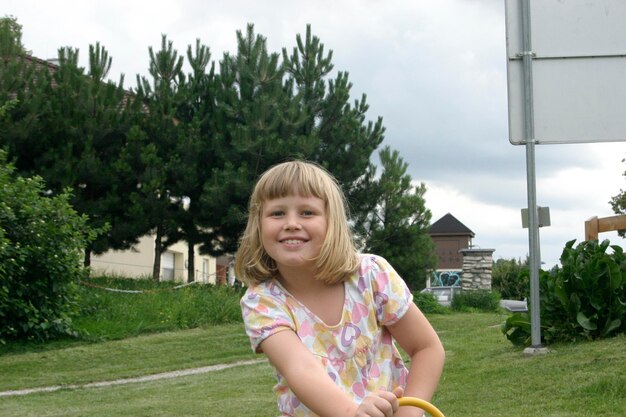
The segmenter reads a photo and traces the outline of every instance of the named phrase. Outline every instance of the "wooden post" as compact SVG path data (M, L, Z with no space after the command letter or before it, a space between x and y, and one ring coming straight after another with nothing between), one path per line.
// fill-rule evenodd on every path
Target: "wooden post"
M586 221L585 224L585 239L586 241L593 240L597 240L599 231L598 230L598 218L599 217L595 216Z
M615 216L600 218L594 216L585 222L585 240L598 240L598 233L626 229L626 215L617 215Z

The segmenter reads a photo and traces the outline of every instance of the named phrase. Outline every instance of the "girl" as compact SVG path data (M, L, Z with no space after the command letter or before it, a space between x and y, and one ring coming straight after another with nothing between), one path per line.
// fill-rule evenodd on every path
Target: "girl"
M265 354L276 370L277 382L275 386L280 417L422 416L423 411L410 407L398 408L397 398L404 395L430 400L436 388L444 364L444 351L436 333L412 301L412 295L404 282L384 259L374 255L357 254L350 234L344 197L335 179L321 167L306 161L291 161L274 166L260 177L250 198L248 222L236 256L235 274L249 286L241 301L244 323L254 351ZM410 370L406 369L393 340L411 357Z

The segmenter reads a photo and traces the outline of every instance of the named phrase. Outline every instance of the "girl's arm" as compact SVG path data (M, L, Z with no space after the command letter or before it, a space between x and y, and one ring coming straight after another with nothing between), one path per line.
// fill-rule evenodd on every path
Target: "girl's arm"
M430 401L438 384L443 369L445 358L445 352L437 334L425 317L415 304L411 303L408 311L395 323L387 327L393 337L404 351L409 355L411 360L407 384L403 395L415 397ZM419 409L411 407L402 407L394 416L421 416Z
M263 341L261 347L271 363L286 380L288 385L302 403L318 415L324 417L349 417L384 416L391 417L398 408L397 396L390 392L380 392L366 398L363 403L359 406L334 383L321 364L302 343L296 334L290 330L286 330L274 334Z

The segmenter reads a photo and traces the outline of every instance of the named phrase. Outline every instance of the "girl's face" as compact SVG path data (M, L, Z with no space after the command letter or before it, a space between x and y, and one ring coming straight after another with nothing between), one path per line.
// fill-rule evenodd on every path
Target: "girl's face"
M326 236L328 224L325 206L325 202L321 199L316 197L305 197L294 195L264 201L261 216L261 236L263 247L268 254L276 263L279 271L289 268L314 267L315 261L319 254Z

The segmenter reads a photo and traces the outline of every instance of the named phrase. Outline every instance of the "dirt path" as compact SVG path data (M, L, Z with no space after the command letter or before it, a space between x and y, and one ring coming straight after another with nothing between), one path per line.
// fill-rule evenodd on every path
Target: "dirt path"
M106 381L95 382L83 384L77 384L59 385L27 389L4 391L0 391L0 397L5 397L23 395L45 392L52 392L64 389L76 389L106 387L111 386L154 381L158 380L175 378L184 376L195 375L241 366L258 364L264 362L266 359L251 360L235 362L227 364L221 364L209 366L176 371L167 372L136 377Z

